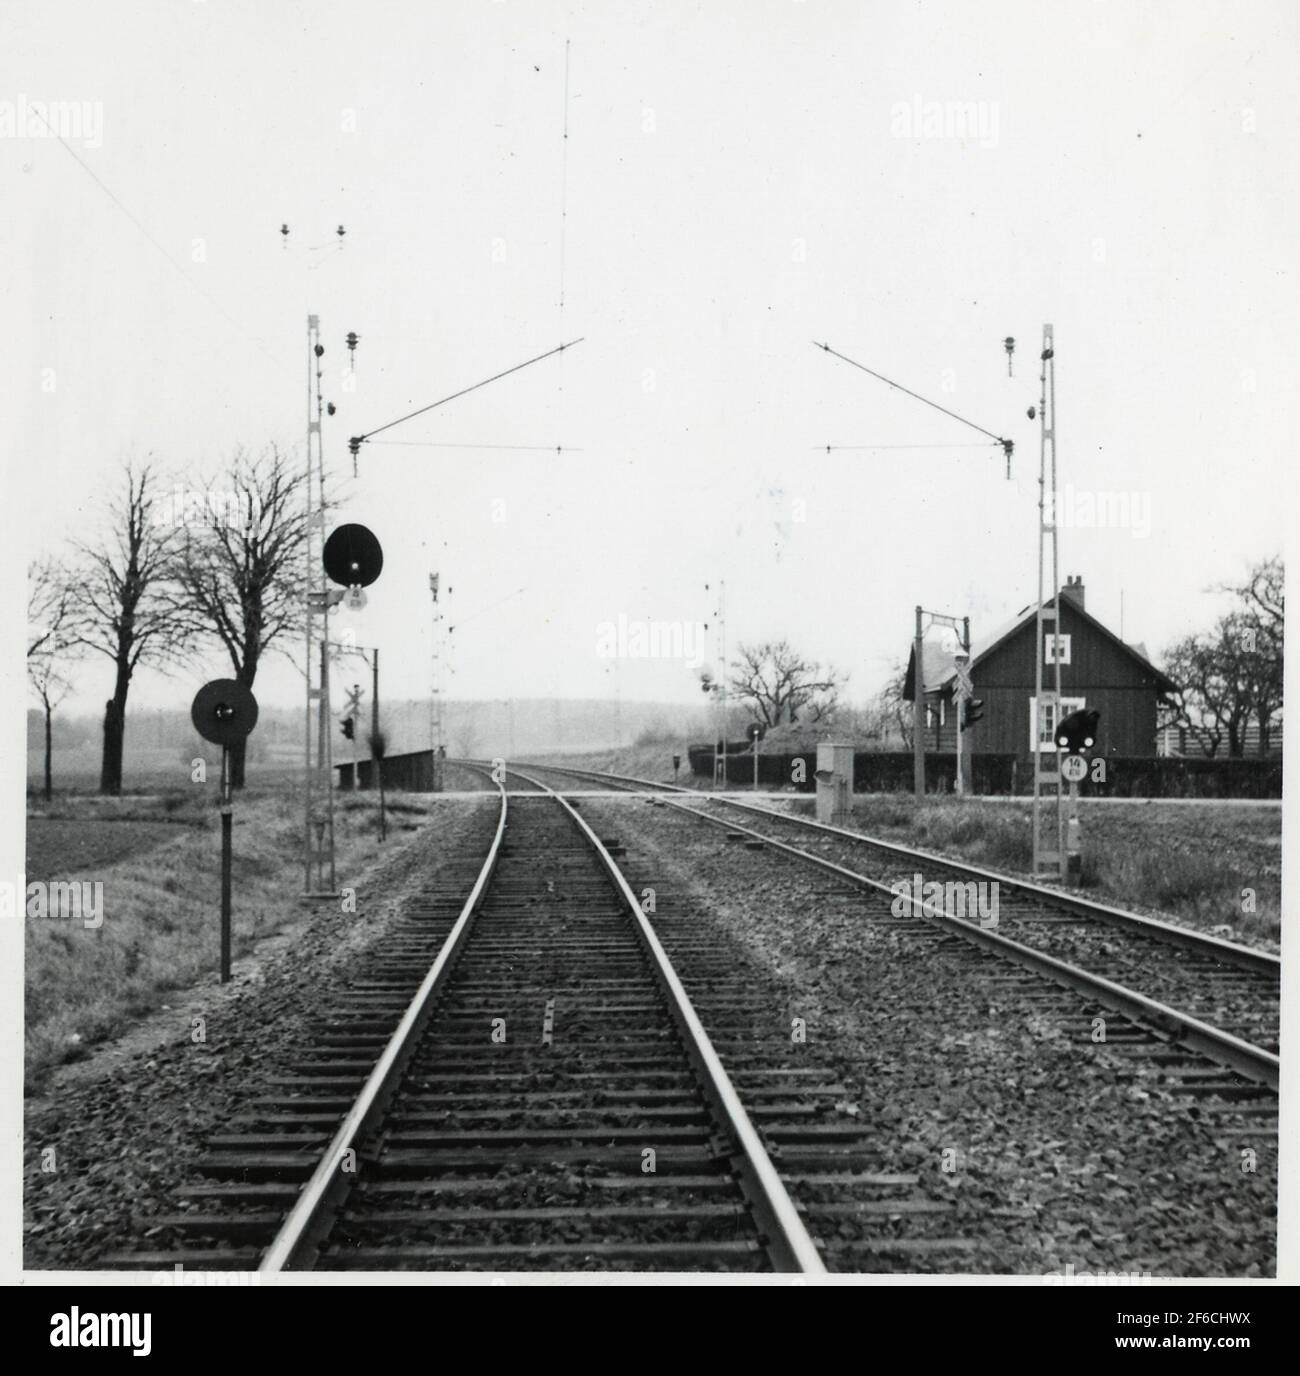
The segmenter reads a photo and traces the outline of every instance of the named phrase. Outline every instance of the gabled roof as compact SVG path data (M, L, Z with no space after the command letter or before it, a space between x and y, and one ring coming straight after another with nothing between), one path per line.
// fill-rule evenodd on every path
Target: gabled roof
M1144 645L1125 643L1068 595L1064 600L1075 614L1122 650L1155 680L1156 688L1162 695L1176 691L1178 686L1148 660ZM923 693L944 693L955 678L956 670L951 649L931 637L922 642ZM1003 623L984 636L972 640L970 671L973 676L978 665L1006 640L1020 631L1027 623L1036 619L1038 604L1030 604L1009 621ZM915 650L909 656L904 685L904 700L912 701ZM1047 599L1043 606L1052 606L1054 599Z

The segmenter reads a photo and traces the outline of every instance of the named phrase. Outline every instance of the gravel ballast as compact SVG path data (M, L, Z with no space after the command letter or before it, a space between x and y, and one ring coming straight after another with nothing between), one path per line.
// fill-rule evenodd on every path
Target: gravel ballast
M918 938L889 916L888 899L867 898L792 860L726 842L721 832L673 809L629 799L583 802L584 815L629 848L624 863L638 893L656 884L733 938L737 960L752 970L755 1000L768 1000L772 1019L788 1027L791 1009L806 1020L809 1041L844 1068L858 1113L878 1128L882 1156L900 1170L916 1170L930 1189L959 1200L964 1230L976 1243L964 1270L1048 1275L1065 1270L1163 1276L1256 1276L1273 1274L1276 1141L1235 1113L1213 1113L1175 1093L1148 1057L1090 1041L1087 1010L1077 996L1045 997L1043 983L1020 978L1014 966L980 965L974 978L966 944ZM915 1259L893 1269L927 1269Z
M461 856L485 855L498 814L494 798L435 801L431 820L417 831L394 836L356 881L357 911L344 913L341 902L317 904L309 921L294 929L275 952L237 962L230 985L207 984L169 999L170 1008L88 1060L54 1072L47 1092L26 1102L24 1151L25 1267L33 1270L59 1268L94 1269L100 1256L148 1244L146 1218L176 1204L170 1192L188 1179L208 1137L254 1096L270 1094L294 1047L307 1042L306 1026L319 1016L384 934L408 896L435 888Z

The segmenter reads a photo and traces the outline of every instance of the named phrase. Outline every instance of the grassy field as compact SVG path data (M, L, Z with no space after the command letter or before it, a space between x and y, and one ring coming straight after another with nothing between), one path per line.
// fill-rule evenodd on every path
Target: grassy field
M1281 809L1160 803L1111 805L1081 804L1082 888L1101 901L1172 915L1203 929L1228 928L1221 935L1273 945L1279 940L1281 917ZM853 800L856 824L871 834L1023 875L1032 869L1031 807L1026 803L933 798L920 805L905 795L862 795ZM1243 911L1243 889L1254 891L1254 912Z
M1084 801L1081 806L1084 890L1101 901L1173 917L1238 940L1275 947L1281 935L1281 808L1159 802L1111 804ZM856 795L853 806L856 827L875 836L1023 875L1032 869L1031 810L1028 803L932 796L919 806L908 793ZM670 744L552 757L555 762L672 782L671 755L677 747ZM789 799L791 809L812 814L813 797L803 794ZM707 781L691 778L684 747L680 783L707 786ZM1243 890L1253 890L1254 912L1244 910Z
M83 1057L91 1046L117 1035L136 1019L160 1009L170 992L216 977L219 959L220 819L210 789L113 799L64 794L49 805L33 800L28 809L26 881L102 881L103 923L95 930L73 915L26 916L26 1060L29 1089L51 1065ZM305 909L296 901L303 884L301 795L291 788L252 787L235 801L232 950L236 961L263 940L304 919ZM339 796L336 806L337 873L341 887L377 854L377 815L373 795ZM400 795L390 799L390 838L414 828L427 809L425 800Z

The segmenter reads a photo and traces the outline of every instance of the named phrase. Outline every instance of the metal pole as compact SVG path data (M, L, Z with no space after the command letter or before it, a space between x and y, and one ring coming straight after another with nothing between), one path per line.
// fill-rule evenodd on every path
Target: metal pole
M712 766L711 789L716 790L718 786L719 776L719 768L720 714L720 692L718 684L714 684L712 693L710 714L713 720L712 733L714 738Z
M759 788L759 760L760 738L755 734L754 741L754 789L756 793Z
M372 724L371 729L372 741L371 754L374 759L374 752L373 741L378 738L380 727L379 688L379 649L375 647L372 651L373 658L372 665ZM378 767L377 763L375 767L378 772Z
M1056 726L1060 724L1062 698L1060 636L1063 622L1061 611L1059 552L1057 441L1058 420L1055 393L1054 332L1050 325L1045 328L1045 336L1051 355L1047 362L1048 394L1050 409L1050 433L1052 512L1051 546L1054 622L1054 694L1056 702ZM1063 882L1068 878L1069 864L1066 842L1066 802L1058 783L1057 794L1057 847L1060 858L1060 876ZM1041 647L1037 657L1042 660Z
M959 686L954 695L954 701L956 713L956 751L955 794L960 797L964 795L963 765L963 721L965 701L964 693Z
M428 577L432 600L431 643L431 681L430 714L431 764L430 792L441 792L443 784L443 775L440 752L443 746L444 726L443 716L441 660L443 641L440 628L442 618L439 606L439 573L431 572Z
M925 792L924 731L924 693L922 651L922 608L918 605L915 610L913 722L914 744L914 794L917 802L923 801Z
M314 547L314 508L312 500L312 460L311 377L313 358L312 346L319 318L308 315L308 342L306 481L305 492L307 527L307 537L304 543L305 574L304 581L305 613L305 668L306 694L304 728L305 751L304 758L304 894L312 891L313 780L311 731L313 691L312 686L313 634L311 595L315 583L312 561Z
M968 615L962 618L963 627L962 636L962 642L966 657L967 668L969 672L971 647L970 630L970 619ZM962 780L962 792L966 792L965 767L965 757L964 736L959 735L958 763L959 776ZM958 725L959 732L963 730L962 715L959 712Z
M335 876L332 769L329 730L330 707L328 665L329 618L328 586L321 556L326 508L322 423L324 411L319 316L308 315L308 409L306 481L307 538L305 544L306 631L305 802L305 893L319 892L324 883L325 860L328 853L329 891L334 890ZM313 687L314 657L313 614L322 615L320 677ZM312 756L312 703L316 706L319 724L315 765ZM317 816L317 797L323 790L325 801L324 816ZM316 860L314 886L312 855Z
M1042 849L1042 775L1044 771L1041 744L1042 727L1044 715L1043 684L1044 626L1043 605L1045 588L1046 488L1046 453L1048 420L1047 413L1046 373L1047 363L1045 356L1040 361L1040 461L1038 515L1037 599L1035 661L1035 714L1031 729L1031 768L1033 772L1033 804L1032 811L1034 876L1038 878L1044 874L1046 863L1040 856Z
M320 597L323 606L322 665L320 708L322 723L322 738L325 745L323 766L324 782L327 803L326 824L328 838L329 894L335 894L337 887L336 875L332 756L330 677L329 672L329 585L323 562L324 532L327 508L326 504L322 422L324 414L322 383L321 349L315 356L317 457L320 506L321 557L317 560Z
M359 714L360 704L360 684L354 684L352 696L356 706L352 714L353 727L351 744L353 769L352 780L352 791L357 792L360 788L359 776L358 737L360 726Z
M722 748L721 759L721 776L724 792L727 784L727 658L726 631L726 586L724 578L720 583L720 667L719 694L721 705Z
M1061 718L1061 664L1058 641L1061 630L1057 493L1056 422L1054 372L1054 332L1051 324L1044 324L1040 372L1040 444L1038 570L1038 607L1036 619L1035 672L1036 719L1032 726L1032 766L1034 774L1033 818L1033 865L1035 877L1064 879L1067 871L1065 793L1059 771L1060 760L1054 737ZM1040 737L1044 717L1051 715L1051 767L1044 766ZM1048 625L1053 639L1052 687L1045 688L1043 668ZM1045 845L1046 806L1053 791L1055 796L1055 824L1051 829L1054 839ZM1051 596L1047 598L1045 582L1050 560Z
M223 745L221 772L221 907L220 930L220 966L219 983L224 984L231 980L232 844L232 813L229 771L229 748Z
M328 854L329 875L328 892L332 894L335 888L335 871L332 768L332 741L329 730L330 718L328 707L330 700L329 680L328 619L327 614L324 637L321 642L320 687L320 704L318 748L319 769L324 779L327 804L326 816L322 828L322 854L318 857L322 882L324 858ZM328 846L326 850L323 838L328 835Z

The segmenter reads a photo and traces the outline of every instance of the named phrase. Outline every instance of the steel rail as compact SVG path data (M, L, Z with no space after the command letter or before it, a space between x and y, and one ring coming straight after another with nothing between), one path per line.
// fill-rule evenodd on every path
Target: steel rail
M1028 880L1000 873L974 864L870 836L805 817L788 816L748 800L718 798L719 803L870 846L919 862L947 868L989 882L996 881L1004 888L1035 897L1080 915L1148 934L1157 939L1207 953L1223 961L1264 973L1280 975L1280 958L1275 955L1157 919L1113 907Z
M435 995L453 964L497 865L507 820L508 802L504 788L498 784L500 811L495 834L480 873L449 934L350 1109L277 1234L264 1253L259 1268L260 1275L310 1267L356 1177L356 1162L350 1170L344 1168L386 1111L433 1006Z
M1198 952L1244 969L1280 977L1280 956L1143 915L1131 912L964 861L821 822L811 818L787 814L746 799L705 794L677 785L659 784L631 776L607 775L591 771L545 766L563 772L664 791L678 792L809 830L821 832L897 855L914 863L942 867L987 882L997 881L1003 889L1032 896L1059 908Z
M1279 1082L1279 1056L1129 988L972 923L930 902L899 893L890 885L742 825L716 817L673 797L665 802L722 829L733 828L765 844L854 883L896 897L903 897L913 909L962 935L1066 985L1127 1016L1134 1017L1254 1081L1276 1090ZM738 799L713 799L750 812L927 859L954 870L983 876L1012 888L1029 891L1059 905L1065 897L1043 886L1023 883L980 868L896 846L805 818L787 818L772 809ZM1238 962L1251 968L1271 972L1276 968L1276 958L1225 942L1081 900L1075 900L1080 911L1104 921L1109 913L1124 919L1135 930L1152 927L1190 939L1183 943L1194 949L1225 948L1228 953L1264 957L1261 963ZM607 776L631 784L649 783L629 776ZM606 778L592 771L570 771Z
M855 884L907 902L913 910L952 931L1092 998L1113 1010L1135 1018L1254 1081L1277 1091L1279 1080L1279 1056L1140 993L958 917L928 901L895 891L890 885L739 824L711 816L674 799L669 804L712 825L741 832L783 852Z
M766 1234L768 1255L778 1270L823 1275L824 1263L714 1047L674 967L622 871L588 822L562 795L538 779L516 768L506 770L541 788L564 809L594 849L623 900L645 946L703 1088L721 1123L739 1145L742 1160L738 1178L757 1221Z

